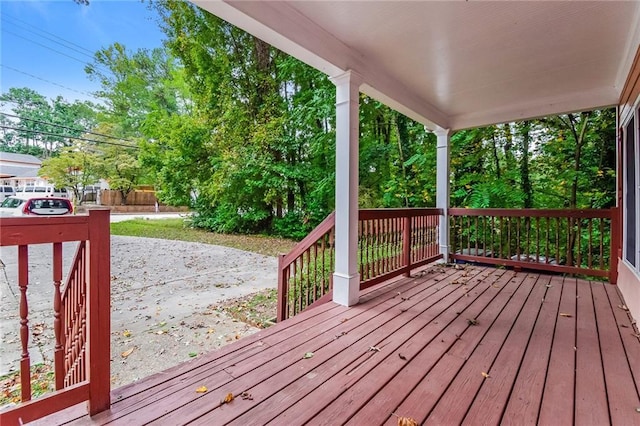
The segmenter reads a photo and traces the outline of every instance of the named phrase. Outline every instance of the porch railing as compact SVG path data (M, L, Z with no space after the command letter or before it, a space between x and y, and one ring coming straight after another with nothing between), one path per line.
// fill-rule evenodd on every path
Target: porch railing
M108 210L93 210L87 215L39 218L13 218L3 219L0 229L0 246L17 246L18 261L19 315L19 333L22 353L20 363L21 404L0 411L0 424L5 425L16 425L29 422L87 400L90 415L108 409L110 404L110 245ZM53 357L55 380L55 392L32 401L30 368L31 359L28 347L30 334L28 294L29 284L29 246L35 244L52 244L52 309L51 322L54 330ZM64 285L63 280L63 246L64 242L78 242L76 253Z
M359 211L359 235L358 250L360 281L360 289L366 288L396 276L409 273L412 269L441 258L438 247L438 229L440 209L367 209ZM278 305L277 320L281 321L300 312L313 304L327 300L331 295L335 255L334 236L335 216L333 212L288 254L279 256L278 295Z
M461 260L523 268L602 277L608 277L611 282L615 282L617 266L617 257L613 248L617 246L617 209L562 210L518 209L479 209L449 208L448 213L450 224L450 259Z

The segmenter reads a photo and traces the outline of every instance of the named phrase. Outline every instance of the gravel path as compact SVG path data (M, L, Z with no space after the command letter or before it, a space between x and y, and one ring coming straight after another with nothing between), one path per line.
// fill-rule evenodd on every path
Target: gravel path
M210 306L227 299L243 296L262 289L273 288L277 285L277 259L230 248L197 243L134 237L112 236L111 251L112 334L111 343L111 371L113 388L123 385L167 368L257 331L255 328L234 320ZM30 348L32 363L51 360L53 344L51 282L51 245L30 246L30 282L28 291L31 329ZM0 375L18 368L20 356L17 275L17 248L4 246L0 251L0 258L4 265L4 271L0 270ZM65 271L75 250L74 244L64 245Z

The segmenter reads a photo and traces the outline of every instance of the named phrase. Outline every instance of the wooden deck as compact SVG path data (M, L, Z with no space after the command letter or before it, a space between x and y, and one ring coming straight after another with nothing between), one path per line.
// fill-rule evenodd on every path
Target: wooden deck
M479 424L624 425L639 424L640 342L615 286L598 282L533 273L468 266L460 269L432 266L412 275L366 292L360 305L348 309L330 302L211 353L112 392L112 409L89 419L79 405L41 420L40 424L187 424L205 425L232 424L245 425L350 424L354 425L397 424L397 416L412 417L422 424ZM233 401L222 403L226 395L233 394ZM206 393L195 392L201 386L208 388Z

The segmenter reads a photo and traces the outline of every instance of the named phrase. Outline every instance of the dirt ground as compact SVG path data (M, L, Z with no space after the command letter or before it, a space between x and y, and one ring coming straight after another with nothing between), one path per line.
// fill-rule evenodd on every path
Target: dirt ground
M112 306L111 367L112 389L121 386L165 369L255 332L259 329L237 320L227 314L224 306L240 306L248 300L245 296L263 290L275 288L277 283L277 259L229 248L204 244L134 237L113 236L111 248L111 286ZM33 364L51 362L54 341L52 328L53 316L51 307L50 246L30 247L30 280L29 289L30 317L30 353ZM16 248L2 248L0 254L4 267L0 272L0 376L18 368L20 355L17 278ZM64 247L65 271L76 248L71 245Z

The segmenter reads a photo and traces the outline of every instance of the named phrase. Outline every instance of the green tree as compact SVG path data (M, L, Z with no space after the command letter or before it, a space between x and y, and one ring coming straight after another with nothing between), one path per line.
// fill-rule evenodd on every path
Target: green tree
M73 193L75 199L78 204L82 204L82 188L96 182L100 176L99 172L102 167L102 159L101 155L97 153L94 146L82 141L74 141L73 145L63 148L58 156L49 158L43 161L42 166L39 171L39 176L45 177L50 182L57 187L70 189Z
M91 130L95 126L98 108L95 104L88 102L75 101L70 103L60 96L50 100L30 88L11 88L0 96L0 105L7 106L11 110L11 114L7 113L2 114L2 124L4 128L2 143L8 147L15 147L16 151L33 153L38 152L45 156L52 156L60 147L71 145L71 139L79 137L84 133Z

